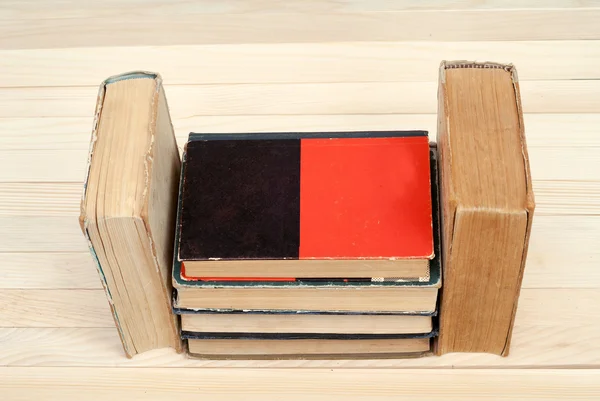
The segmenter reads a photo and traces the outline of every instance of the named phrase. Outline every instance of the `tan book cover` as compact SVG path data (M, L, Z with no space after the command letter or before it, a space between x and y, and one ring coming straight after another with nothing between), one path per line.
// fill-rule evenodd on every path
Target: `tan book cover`
M99 91L80 212L80 224L96 263L127 357L155 348L171 347L180 352L182 347L178 329L178 321L171 308L171 275L177 193L181 163L161 79L158 74L146 72L132 72L108 78L102 83Z
M517 74L514 66L487 62L483 63L458 61L442 63L440 68L438 126L438 143L441 179L441 197L443 228L443 271L445 279L441 295L440 314L440 333L436 348L438 354L453 352L485 352L503 355L508 355L514 321L525 263L535 203L532 188Z

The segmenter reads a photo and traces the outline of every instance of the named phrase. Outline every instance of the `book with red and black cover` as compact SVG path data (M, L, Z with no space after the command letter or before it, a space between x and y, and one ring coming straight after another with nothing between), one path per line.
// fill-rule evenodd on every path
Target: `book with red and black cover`
M221 280L229 278L254 280L258 279L400 277L414 278L426 275L429 261L434 255L431 204L428 136L424 131L394 132L217 135L205 134L192 134L186 146L186 167L183 175L178 260L182 263L183 273L188 279Z
M437 174L435 149L430 150L426 132L420 131L382 132L259 134L192 134L184 152L173 276L175 291L174 305L175 311L219 311L327 313L406 313L433 314L436 309L437 291L441 284L438 235L436 198L432 199ZM210 264L210 270L228 263L228 275L208 275L190 274L189 262ZM385 263L399 262L425 262L420 266L399 264L386 271ZM335 261L338 274L320 273L318 268L331 267ZM291 262L296 275L281 274L282 267ZM260 275L253 274L252 268L263 266ZM193 153L204 157L194 161Z

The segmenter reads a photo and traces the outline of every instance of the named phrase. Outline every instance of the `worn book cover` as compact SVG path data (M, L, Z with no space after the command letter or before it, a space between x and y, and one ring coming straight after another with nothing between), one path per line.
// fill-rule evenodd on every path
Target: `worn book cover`
M243 289L250 288L254 289L285 288L322 288L323 290L371 288L375 287L382 288L439 288L441 284L441 247L439 213L438 190L437 150L434 144L428 145L430 180L430 198L432 202L432 228L434 245L433 250L434 257L429 263L426 275L408 280L404 279L390 279L366 277L354 279L332 278L292 278L288 280L253 280L249 281L231 280L208 281L186 276L182 264L177 255L180 242L178 237L181 218L181 195L178 213L175 246L175 256L173 261L174 309L176 313L212 313L216 312L239 313L336 313L349 314L365 312L354 312L330 310L316 312L312 310L297 310L265 309L261 310L242 308L237 309L225 308L185 307L181 304L178 290L211 289ZM435 315L435 306L430 310L384 312L380 313L402 314L420 314ZM188 161L184 151L183 158L182 176L183 175ZM184 181L180 180L180 192ZM374 310L367 313L379 313L378 311Z
M171 304L172 285L171 274L174 232L169 227L175 223L177 192L181 163L161 78L155 73L138 71L110 77L101 84L98 96L85 176L79 221L99 273L127 357L155 348L170 347L182 352L177 317L172 313Z
M189 351L190 356L194 358L213 359L258 359L262 360L273 359L364 359L415 358L430 355L431 345L431 338L396 338L394 339L256 339L188 339Z
M438 126L438 147L440 156L441 196L443 223L444 286L440 306L440 334L436 351L441 354L452 352L487 352L504 356L508 354L526 258L535 204L533 194L517 74L514 66L489 62L454 61L442 63L440 70Z
M185 275L190 279L201 278L190 272L191 261L220 262L226 267L225 261L244 261L236 266L240 269L251 261L265 262L299 260L381 260L422 259L424 267L434 255L433 242L428 136L424 131L392 132L216 135L206 134L192 134L186 146L186 160L181 198L178 259L182 262ZM245 277L244 272L235 275L237 267L232 267L233 277ZM308 269L305 277L312 277Z
M432 338L437 336L437 330L433 330L428 333L400 334L347 334L343 333L339 334L333 333L245 333L217 333L201 332L203 333L182 331L182 339L245 339L249 340L253 339L260 340L300 340L304 339L341 340L363 340L370 339L374 340L395 339L424 338Z

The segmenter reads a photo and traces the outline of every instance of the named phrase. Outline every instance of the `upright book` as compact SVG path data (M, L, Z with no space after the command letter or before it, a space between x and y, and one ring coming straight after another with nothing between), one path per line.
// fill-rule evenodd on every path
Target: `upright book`
M515 315L526 258L534 208L534 203L517 76L514 66L491 63L444 62L440 70L438 126L438 145L441 169L441 200L443 215L444 288L441 296L440 317L440 330L437 352L441 354L449 352L484 352L508 355Z
M138 353L155 348L170 347L182 351L176 316L171 311L171 267L173 252L173 231L180 167L180 160L161 80L157 73L133 72L109 78L100 87L81 208L80 223L96 262L126 354L130 357Z

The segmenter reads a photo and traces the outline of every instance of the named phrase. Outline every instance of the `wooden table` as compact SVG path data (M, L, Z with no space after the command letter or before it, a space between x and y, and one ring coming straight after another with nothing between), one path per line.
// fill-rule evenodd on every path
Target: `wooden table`
M101 2L8 0L0 3L0 366L0 400L117 400L304 399L397 399L401 395L434 400L497 399L599 399L600 390L600 1L454 1L376 0L252 1L232 0L187 2L127 0L106 0ZM193 361L167 350L149 352L130 360L125 359L99 279L76 221L98 84L109 75L136 69L159 71L163 78L180 147L190 131L221 132L398 129L427 129L435 139L437 68L442 59L472 59L514 63L518 67L537 208L510 358L465 353L411 360L314 361Z

